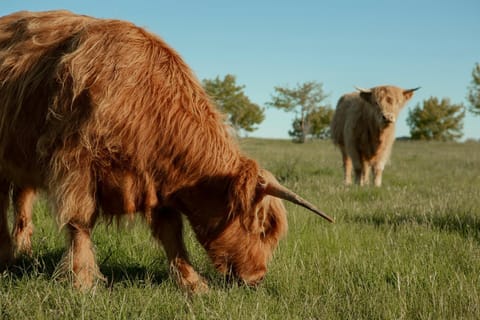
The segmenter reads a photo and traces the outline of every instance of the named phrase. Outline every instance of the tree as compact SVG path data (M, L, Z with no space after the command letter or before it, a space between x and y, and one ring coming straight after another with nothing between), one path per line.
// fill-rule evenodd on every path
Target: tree
M227 115L228 121L238 134L242 130L251 132L257 129L256 125L260 124L264 119L264 109L259 107L257 104L251 102L249 98L245 95L244 90L245 86L240 86L236 84L236 77L228 73L222 80L218 75L214 80L204 79L202 82L203 86L218 108Z
M476 63L473 71L472 72L472 79L467 98L471 105L469 107L469 111L474 114L476 115L480 115L480 64Z
M330 124L333 117L334 111L332 108L326 106L324 107L320 107L316 110L311 113L307 116L308 121L310 124L310 129L309 134L313 137L323 139L330 138Z
M463 121L465 114L464 106L461 104L451 104L449 98L443 98L440 102L436 97L432 97L423 101L423 106L417 104L414 109L410 110L407 119L407 124L409 125L410 129L411 138L415 140L429 140L450 141L458 139L462 137Z
M330 137L330 125L333 115L334 111L329 107L319 107L307 114L306 119L308 126L306 134L306 137L310 137L314 138L325 139ZM288 132L295 142L300 142L303 134L300 118L295 118L292 124L292 130Z
M327 96L323 91L322 84L314 81L310 81L301 84L297 84L297 88L279 87L274 87L275 93L267 104L269 106L281 109L287 112L295 112L296 116L292 123L293 131L289 131L289 134L294 137L295 140L301 143L304 142L312 127L311 121L315 118L315 113L320 112L319 110L329 108L321 105Z

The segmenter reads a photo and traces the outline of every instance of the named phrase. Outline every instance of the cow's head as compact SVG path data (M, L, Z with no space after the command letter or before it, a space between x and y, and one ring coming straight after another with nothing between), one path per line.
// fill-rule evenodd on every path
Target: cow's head
M263 279L267 270L267 264L280 239L284 236L287 230L286 211L281 198L302 206L333 222L331 218L300 197L281 185L270 172L258 168L254 162L250 160L245 162L239 173L224 182L211 180L201 188L189 194L187 198L183 200L196 202L195 212L190 211L187 215L199 240L203 245L217 270L226 275L233 276L249 285L255 285Z
M374 114L377 121L381 127L385 127L395 122L400 111L409 99L413 96L413 92L421 87L406 90L393 86L379 86L369 89L356 88L359 90L360 97L369 103L373 107L372 111Z

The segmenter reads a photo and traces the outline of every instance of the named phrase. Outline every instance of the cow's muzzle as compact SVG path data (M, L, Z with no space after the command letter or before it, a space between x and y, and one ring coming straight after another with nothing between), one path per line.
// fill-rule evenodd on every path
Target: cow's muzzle
M390 113L383 113L382 115L382 119L385 124L395 123L396 119L394 114Z

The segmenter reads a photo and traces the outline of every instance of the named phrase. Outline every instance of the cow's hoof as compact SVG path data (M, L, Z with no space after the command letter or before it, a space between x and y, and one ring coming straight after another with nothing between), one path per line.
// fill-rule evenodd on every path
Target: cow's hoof
M73 282L73 286L74 288L79 290L80 291L88 291L95 288L99 283L105 283L106 279L103 275L99 270L93 270L82 272L79 273L74 275Z
M23 255L31 257L33 253L32 249L31 240L31 232L25 232L14 235L16 240L14 249L15 255L17 257L18 257Z
M197 274L193 276L189 277L189 279L177 279L178 284L186 293L191 294L203 294L208 292L209 291L209 287L207 281L202 277Z
M197 282L190 285L189 291L193 294L204 294L209 292L209 288L208 284L206 280L200 277L200 278Z
M98 267L93 260L87 261L91 263L76 264L72 262L71 258L71 254L68 253L64 255L61 261L57 266L53 276L54 279L60 282L70 282L75 289L82 291L87 291L95 287L98 283L102 282L106 282L106 279L100 271Z

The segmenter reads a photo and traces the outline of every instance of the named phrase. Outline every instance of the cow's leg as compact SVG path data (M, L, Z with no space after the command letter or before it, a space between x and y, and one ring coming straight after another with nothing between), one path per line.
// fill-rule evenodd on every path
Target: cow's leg
M350 152L350 154L352 161L354 169L355 177L355 183L361 185L362 187L365 183L365 177L368 172L368 167L365 161L364 161L359 153L355 151L356 152Z
M344 182L346 186L351 185L352 181L352 177L351 179L352 173L352 160L348 155L344 149L342 148L341 152L342 152L343 165L344 171Z
M360 180L360 185L363 186L368 185L370 181L371 168L370 167L369 163L366 161L362 161L362 170Z
M60 224L67 227L69 246L59 266L60 276L71 276L74 287L84 290L90 288L94 285L95 281L103 278L96 263L91 237L91 233L98 213L94 193L95 186L89 171L83 166L80 168L76 168L72 165L68 168L61 168L54 173L50 188ZM76 164L72 160L72 164Z
M208 286L205 280L194 270L189 261L183 238L183 224L181 214L173 209L167 208L158 208L153 211L151 226L154 237L159 240L165 250L170 267L171 272L175 279L182 288L194 293L200 293L208 290Z
M12 200L14 208L14 220L13 235L15 246L15 250L16 254L25 254L32 255L31 242L31 237L33 233L32 212L33 204L35 197L35 189L30 187L19 188L14 186L12 194Z
M12 262L13 258L13 245L8 226L8 219L7 214L9 203L9 193L10 183L2 179L0 182L0 270L5 268Z
M360 184L362 172L362 161L361 156L353 143L347 143L345 146L345 150L342 149L342 155L344 160L345 176L345 182L347 185L347 177L347 168L345 165L346 159L350 159L349 163L350 167L350 172L352 164L353 166L355 178L355 182L356 184Z
M73 271L73 281L74 287L82 290L89 289L93 286L96 280L103 280L103 278L96 263L91 236L92 226L72 221L67 226L70 242L70 246L66 254L63 259L61 266L64 272L68 272Z
M369 185L368 184L369 182L370 168L367 162L363 161L362 161L358 163L354 163L355 178L355 182L361 186Z
M373 169L374 177L374 185L378 187L380 187L382 183L382 178L384 166L383 164L376 164Z

